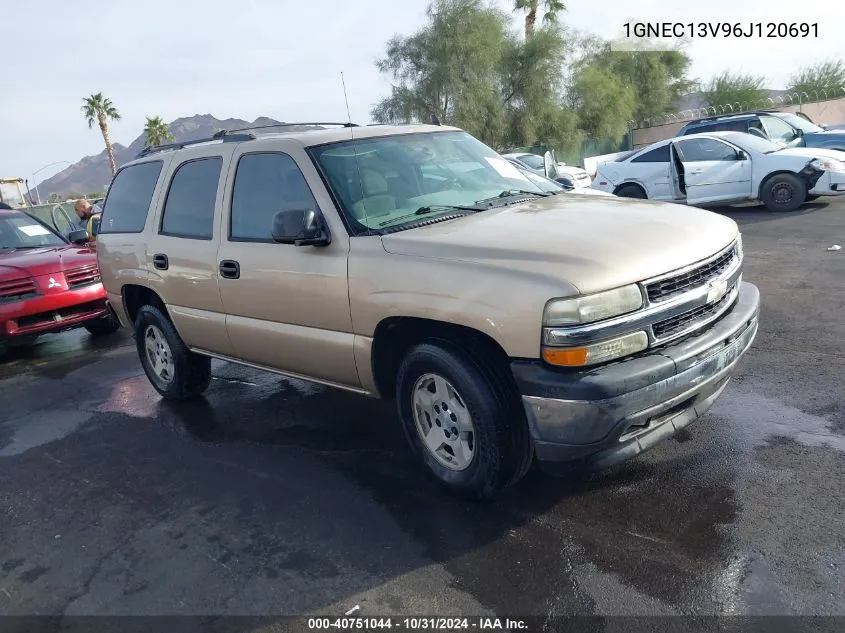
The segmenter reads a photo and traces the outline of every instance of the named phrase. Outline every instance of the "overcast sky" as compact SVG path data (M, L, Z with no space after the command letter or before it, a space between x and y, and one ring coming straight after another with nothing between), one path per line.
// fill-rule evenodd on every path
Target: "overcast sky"
M0 177L22 176L36 183L63 169L67 162L32 174L55 160L73 162L104 149L99 130L88 130L79 112L82 96L101 91L111 98L124 118L111 126L113 140L126 145L140 134L146 115L158 115L168 122L178 117L209 113L219 118L234 117L251 120L261 115L283 120L346 120L340 73L345 73L352 120L368 123L370 106L389 91L389 82L377 73L372 61L383 53L384 43L395 33L409 34L423 23L428 0L243 0L226 4L217 0L148 0L142 2L39 0L24 3L14 0L11 14L5 8L2 51L4 73L0 95ZM818 22L818 37L801 39L695 39L691 45L692 75L705 79L725 69L765 75L771 88L783 88L795 67L845 54L845 2L786 2L771 0L709 0L702 2L672 0L605 0L597 1L571 0L563 19L574 27L610 38L618 34L625 20L737 22Z

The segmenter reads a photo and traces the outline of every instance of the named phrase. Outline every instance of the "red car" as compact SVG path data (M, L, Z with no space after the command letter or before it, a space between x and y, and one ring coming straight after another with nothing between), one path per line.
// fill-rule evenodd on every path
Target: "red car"
M0 209L0 352L5 345L30 344L41 334L57 332L84 326L93 336L117 331L119 324L105 303L106 294L101 281L95 252L86 246L87 234L84 230L71 235L72 243L39 220L21 211Z

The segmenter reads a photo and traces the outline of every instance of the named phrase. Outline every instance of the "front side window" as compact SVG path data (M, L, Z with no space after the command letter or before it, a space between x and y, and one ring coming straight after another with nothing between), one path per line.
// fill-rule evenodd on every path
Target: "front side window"
M139 233L143 231L150 208L151 201L163 166L162 161L151 161L128 166L119 171L110 186L103 209L103 214L101 219L100 234L113 233Z
M768 134L769 138L777 141L786 142L792 141L796 135L795 130L786 122L776 117L768 116L761 118L764 127Z
M230 239L234 241L272 241L272 219L277 212L287 210L317 210L317 204L303 175L293 158L283 153L256 153L242 155L237 166L232 195L230 223Z
M521 191L542 194L542 190L502 156L467 133L446 131L397 135L339 142L311 148L309 152L341 206L349 223L355 231L401 227L415 223L421 219L416 213L427 208L425 219L454 213L454 206L475 206L480 201L495 198L506 192Z
M28 215L21 213L0 212L0 251L19 249L31 249L45 247L65 246L67 243L61 238L38 221Z
M683 157L683 162L728 161L732 161L737 160L737 153L735 149L725 143L711 139L701 139L697 138L681 141L679 144L679 148Z
M222 157L210 157L187 162L179 166L171 181L164 207L160 232L164 235L194 239L210 240L213 235L213 226L219 179L222 166Z

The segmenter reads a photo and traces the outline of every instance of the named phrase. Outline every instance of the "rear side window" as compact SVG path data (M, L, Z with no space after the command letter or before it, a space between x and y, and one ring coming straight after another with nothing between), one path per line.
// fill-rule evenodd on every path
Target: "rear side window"
M163 165L162 161L150 161L129 166L120 170L115 177L109 189L103 211L99 234L116 233L140 233L144 229L155 189Z
M670 159L668 143L644 153L636 157L631 160L632 163L638 163L642 162L649 163L657 163L668 162Z
M160 234L185 238L210 240L213 235L213 227L219 179L222 166L222 157L211 157L189 161L179 166L171 181L164 207Z
M243 155L238 161L232 195L230 225L230 240L235 241L251 241L272 242L272 219L277 212L285 210L317 210L317 204L305 179L293 158L283 153L256 153Z

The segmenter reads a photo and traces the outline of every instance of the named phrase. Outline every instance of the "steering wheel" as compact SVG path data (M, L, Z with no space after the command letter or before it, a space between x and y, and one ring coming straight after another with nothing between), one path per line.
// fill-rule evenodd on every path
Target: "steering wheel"
M59 228L59 223L57 218L59 213L63 216L68 228L72 228L73 223L63 206L61 204L57 204L52 208L51 213L51 219L54 227L56 231L65 236L66 232Z

